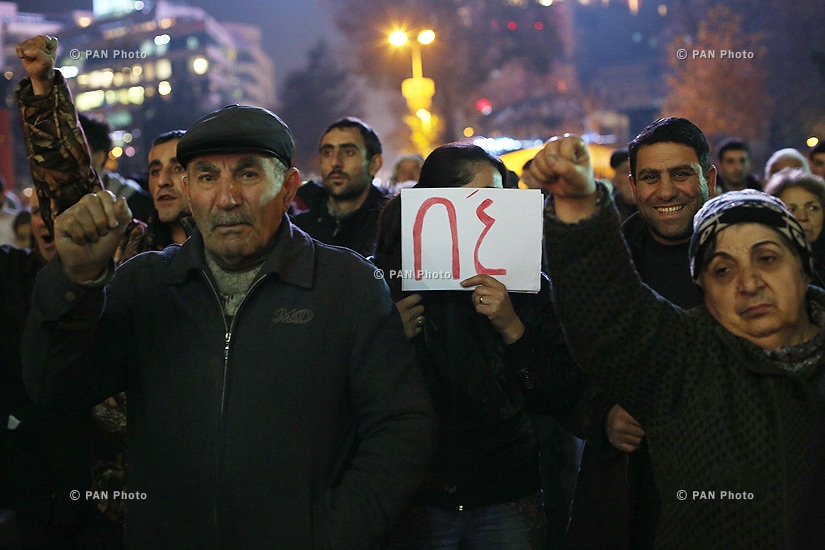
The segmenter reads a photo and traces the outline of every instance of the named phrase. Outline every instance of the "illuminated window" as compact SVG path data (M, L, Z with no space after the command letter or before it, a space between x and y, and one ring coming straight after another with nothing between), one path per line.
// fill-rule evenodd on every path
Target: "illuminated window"
M209 63L207 59L203 57L195 57L192 62L192 69L195 74L201 75L206 73L209 67Z
M140 86L135 86L128 89L128 99L131 104L139 105L144 102L144 88ZM131 134L129 137L131 138Z
M93 91L79 93L75 98L75 103L78 111L88 111L99 107L103 105L105 98L105 93L101 90L95 90Z
M167 79L171 77L172 73L172 69L170 61L167 59L161 59L156 62L155 67L155 77L158 79Z
M107 70L94 71L89 75L90 77L89 86L96 88L108 88L112 86L114 75L113 71L106 69Z

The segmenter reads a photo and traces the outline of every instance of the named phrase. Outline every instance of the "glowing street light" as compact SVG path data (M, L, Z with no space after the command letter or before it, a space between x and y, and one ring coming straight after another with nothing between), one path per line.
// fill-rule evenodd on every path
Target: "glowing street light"
M434 81L423 76L423 72L420 45L431 44L435 38L434 31L427 29L419 33L416 41L411 41L405 31L398 30L389 35L389 41L393 46L402 47L409 42L412 55L412 77L404 80L402 84L402 93L413 116L409 116L406 120L413 133L412 137L418 151L423 155L428 154L435 136L434 127L437 119L429 111L435 90Z
M416 41L410 41L406 32L398 30L389 35L389 40L392 45L398 47L403 46L409 42L412 55L412 78L405 80L402 84L402 95L406 98L411 111L415 112L421 109L429 109L434 91L434 80L423 77L423 73L420 44L427 45L432 43L436 37L434 31L427 29L419 33Z

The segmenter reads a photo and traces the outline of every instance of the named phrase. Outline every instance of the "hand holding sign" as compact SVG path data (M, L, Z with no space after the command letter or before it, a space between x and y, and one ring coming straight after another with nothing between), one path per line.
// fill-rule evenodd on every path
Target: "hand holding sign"
M468 288L476 286L471 297L477 313L484 315L489 319L492 326L502 337L506 344L510 344L518 340L523 335L525 328L513 308L507 288L498 280L488 275L476 275L461 282L462 287Z

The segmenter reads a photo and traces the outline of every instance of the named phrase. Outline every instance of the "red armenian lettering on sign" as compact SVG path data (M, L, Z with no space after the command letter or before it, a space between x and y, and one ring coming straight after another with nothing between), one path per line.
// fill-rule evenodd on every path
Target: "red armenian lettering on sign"
M484 211L494 202L489 197L480 203L476 210L476 214L479 219L485 226L478 239L474 251L474 264L477 274L498 275L507 275L507 270L502 268L498 269L488 268L482 265L478 257L480 245L496 220Z
M442 197L431 197L422 202L416 215L413 227L414 269L414 276L415 280L421 280L423 271L421 251L422 243L422 233L424 218L428 210L437 203L446 207L451 234L452 242L452 279L460 279L460 265L457 221L457 217L455 208L451 201Z

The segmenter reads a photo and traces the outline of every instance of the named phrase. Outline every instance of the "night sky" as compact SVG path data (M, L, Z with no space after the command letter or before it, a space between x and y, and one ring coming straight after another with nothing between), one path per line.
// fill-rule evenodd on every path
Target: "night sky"
M264 49L269 52L276 65L276 79L280 85L288 72L303 67L306 61L306 51L322 38L338 39L337 31L333 29L330 13L321 6L320 0L184 0L185 4L198 6L220 21L234 21L259 25L263 31L264 41ZM53 13L57 10L85 9L91 11L92 7L92 0L60 0L59 4L54 0L17 0L19 12Z

